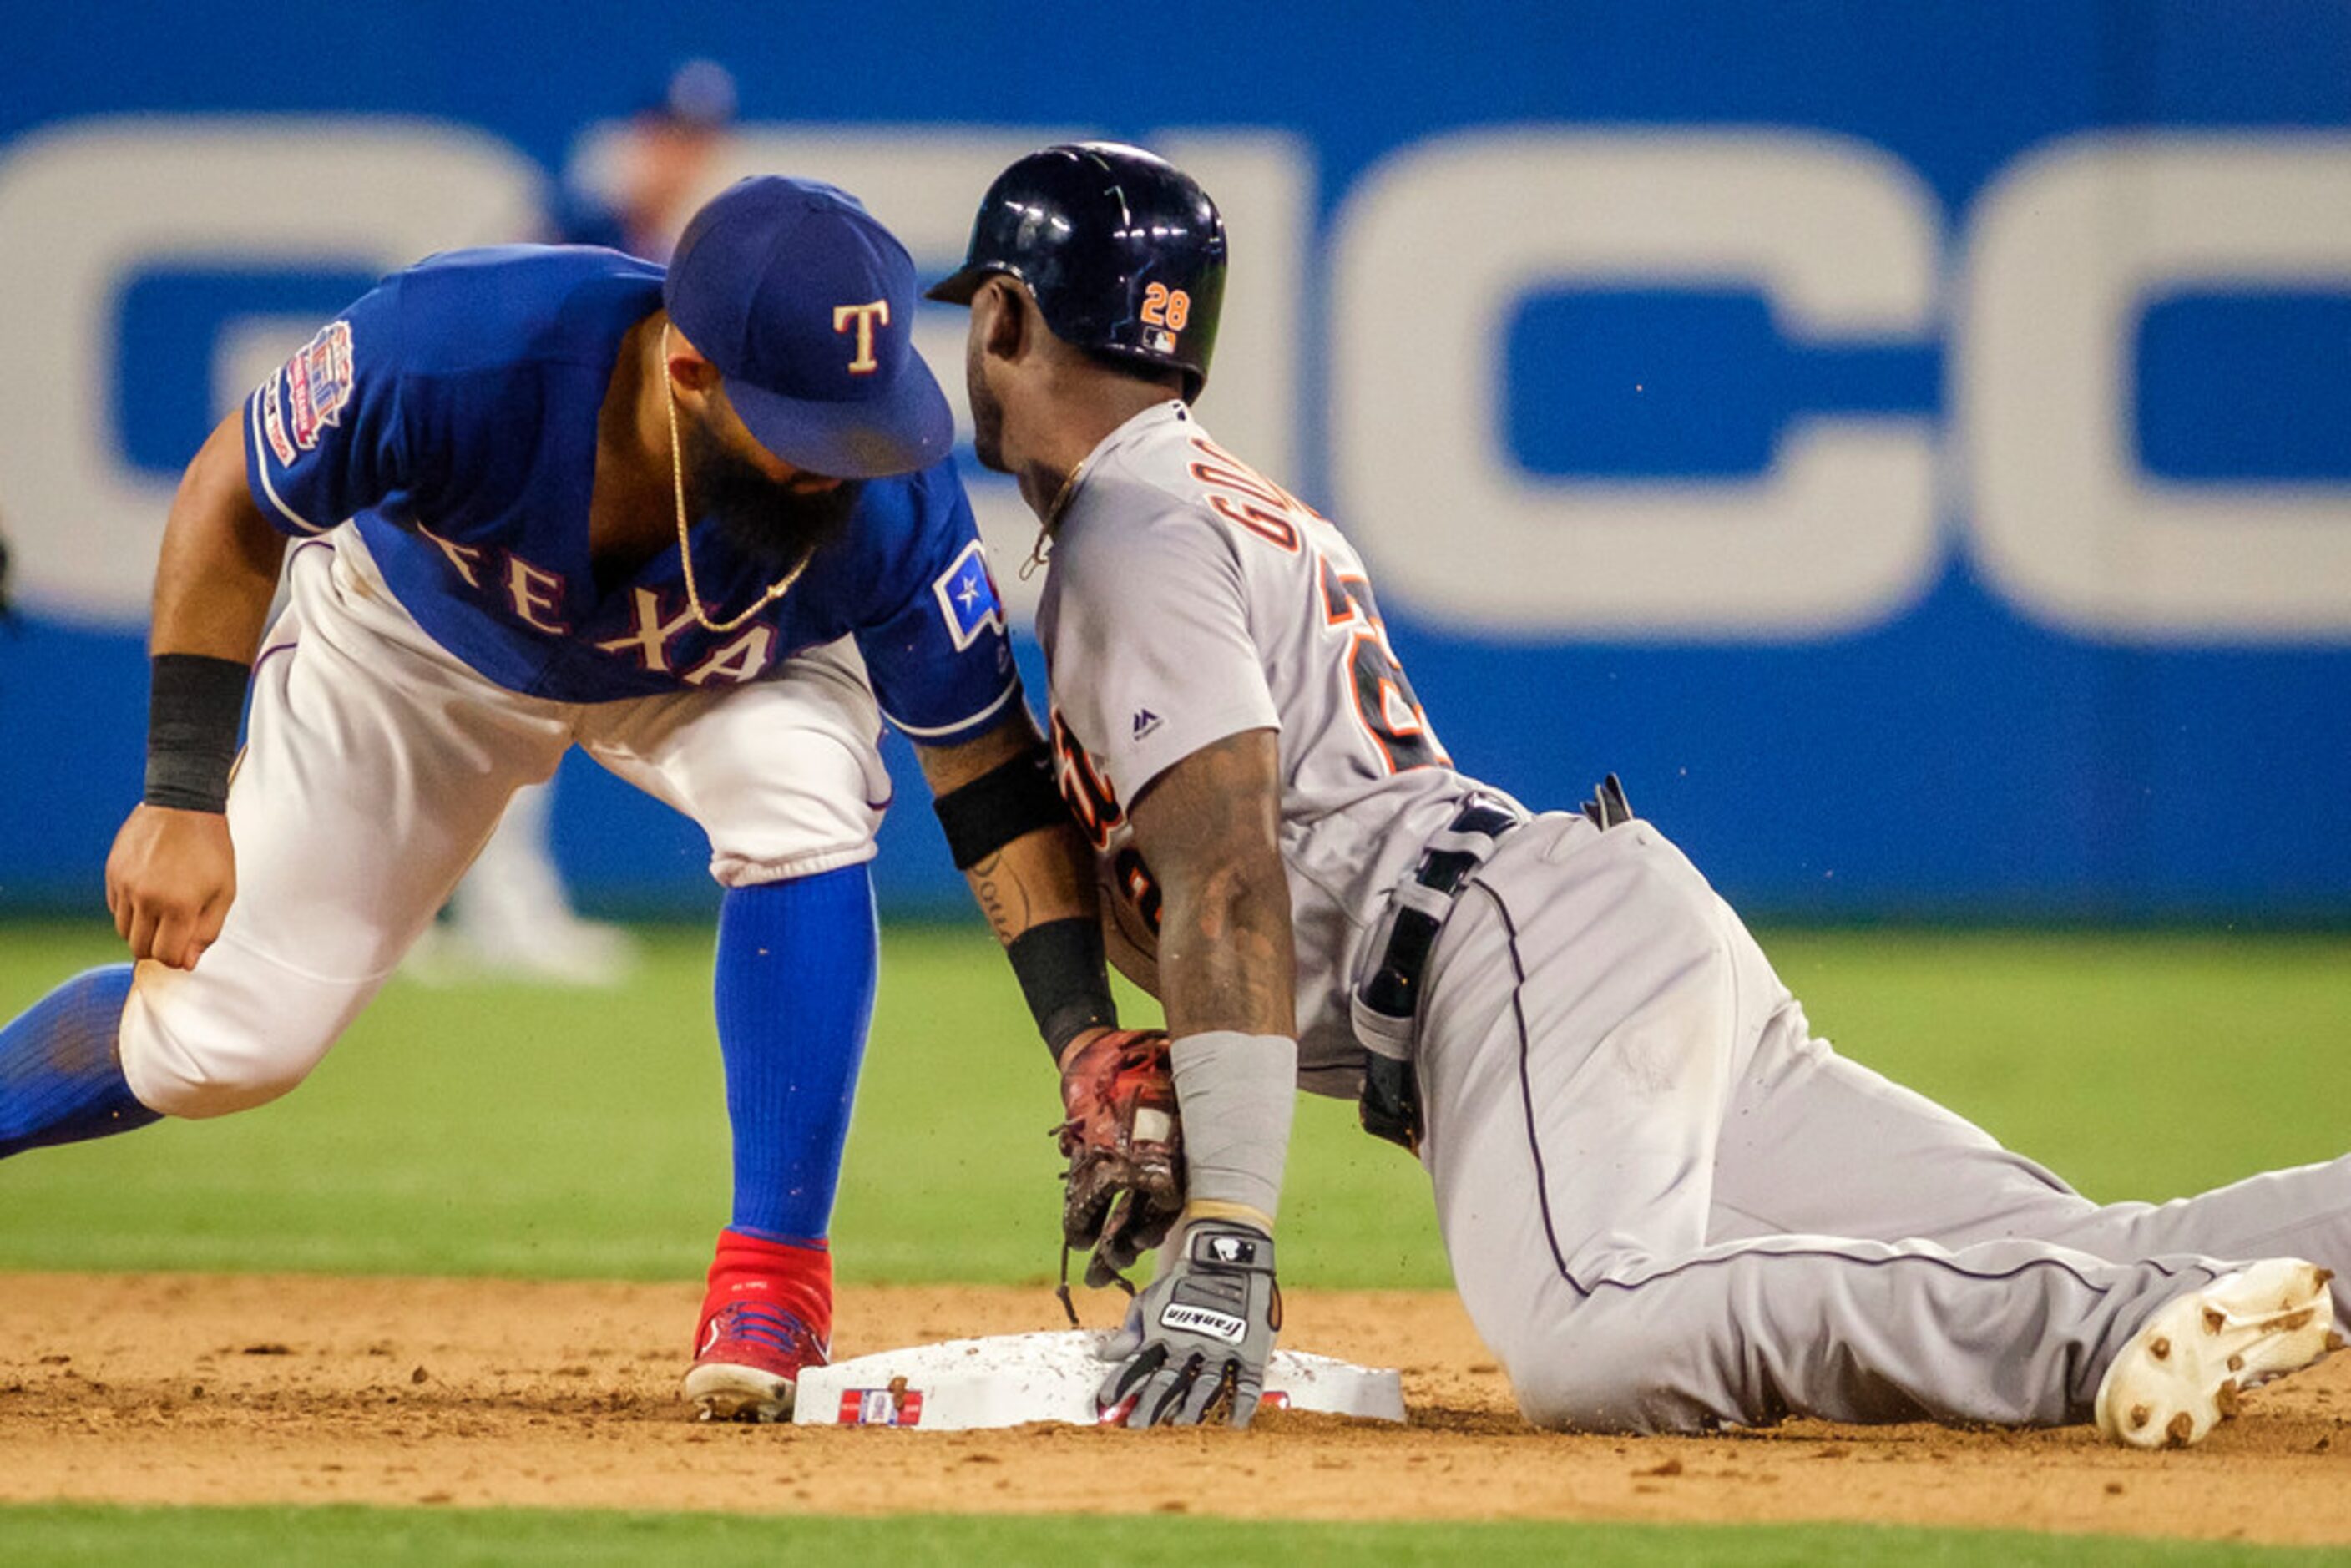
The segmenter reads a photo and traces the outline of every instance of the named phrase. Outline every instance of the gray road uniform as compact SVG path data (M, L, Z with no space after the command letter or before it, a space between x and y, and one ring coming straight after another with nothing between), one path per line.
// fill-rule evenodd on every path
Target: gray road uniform
M1216 445L1182 403L1140 413L1092 453L1058 529L1040 611L1064 786L1094 837L1124 930L1146 939L1157 897L1123 806L1183 757L1227 736L1265 727L1280 732L1280 841L1293 906L1301 1086L1324 1094L1356 1095L1374 1043L1411 1061L1443 1238L1464 1303L1537 1424L1599 1429L1681 1432L1804 1414L1836 1419L2054 1424L2088 1419L2103 1370L2151 1312L2247 1260L2286 1255L2351 1268L2351 1159L2269 1174L2189 1200L2096 1206L1960 1118L1831 1051L1735 915L1656 827L1606 806L1536 816L1454 768L1388 645L1360 559L1337 528ZM1409 997L1398 1027L1361 998L1384 967ZM1440 933L1420 952L1395 909L1419 910Z

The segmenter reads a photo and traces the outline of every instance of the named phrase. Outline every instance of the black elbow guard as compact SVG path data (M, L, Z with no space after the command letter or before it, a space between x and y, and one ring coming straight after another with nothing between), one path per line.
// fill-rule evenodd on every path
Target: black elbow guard
M1040 829L1068 824L1071 820L1055 783L1051 753L1040 743L985 774L935 799L935 807L956 867L967 870L1018 839Z

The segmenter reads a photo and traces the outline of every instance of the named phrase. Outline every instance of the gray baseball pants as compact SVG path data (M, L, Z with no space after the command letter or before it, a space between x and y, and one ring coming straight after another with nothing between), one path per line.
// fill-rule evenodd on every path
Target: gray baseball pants
M1811 1035L1804 1014L1735 915L1662 833L1638 820L1602 831L1580 815L1545 815L1509 834L1458 901L1433 955L1416 1049L1426 1129L1422 1147L1455 1280L1478 1331L1505 1366L1526 1416L1545 1427L1684 1433L1803 1415L1858 1423L1925 1418L2009 1426L2086 1421L2105 1367L2155 1309L2241 1263L2281 1255L2351 1270L2351 1158L2265 1175L2175 1203L2095 1205L1957 1115L1842 1057Z

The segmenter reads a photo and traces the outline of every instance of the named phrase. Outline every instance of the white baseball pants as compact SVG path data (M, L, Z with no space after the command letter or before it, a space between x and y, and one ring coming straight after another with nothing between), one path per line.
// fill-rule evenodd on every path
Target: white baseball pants
M272 1100L303 1080L397 967L494 830L514 789L549 778L568 747L580 745L608 769L694 819L710 836L712 875L729 887L803 876L868 860L891 788L877 749L882 722L853 652L838 644L793 657L778 676L747 685L582 706L516 695L481 677L437 645L391 596L351 527L297 547L287 567L289 600L256 661L246 746L233 779L227 812L239 888L220 938L187 973L141 963L121 1027L121 1065L133 1093L153 1110L187 1118L222 1114Z

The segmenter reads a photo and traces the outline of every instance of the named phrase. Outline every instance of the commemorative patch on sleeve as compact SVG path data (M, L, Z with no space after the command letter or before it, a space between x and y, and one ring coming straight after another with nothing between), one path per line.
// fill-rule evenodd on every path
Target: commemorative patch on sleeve
M1001 601L987 563L983 543L974 538L934 583L934 591L956 652L966 651L988 629L1002 632L1006 625Z
M324 328L287 362L283 373L293 444L306 451L314 449L322 429L337 425L353 390L352 345L349 322L338 319Z

